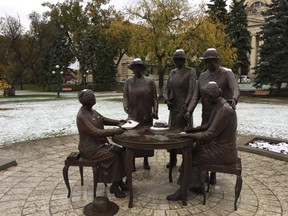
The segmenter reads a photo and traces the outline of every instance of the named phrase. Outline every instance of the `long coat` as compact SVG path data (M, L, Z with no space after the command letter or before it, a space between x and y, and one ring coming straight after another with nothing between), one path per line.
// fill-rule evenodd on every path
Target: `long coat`
M116 134L116 129L104 129L104 125L117 125L118 121L107 118L103 116L93 109L89 110L86 109L82 106L78 112L76 121L79 134L79 143L78 148L82 157L85 159L98 162L100 164L99 181L108 183L120 181L125 175L124 164L121 154L120 150L112 146L108 141L107 137L112 136Z
M145 77L137 78L134 76L131 78L126 80L124 87L123 99L123 103L124 109L128 108L129 112L128 113L128 119L133 120L139 122L139 125L146 126L153 126L153 119L152 115L154 111L158 113L158 100L156 86L153 80ZM133 152L135 157L150 157L154 156L154 150L137 150Z
M196 88L195 89L192 99L188 107L190 111L194 110L197 104L201 97L202 107L202 124L206 124L207 123L213 108L211 105L203 95L203 88L211 81L213 81L217 83L219 87L222 91L222 97L227 100L230 99L235 99L237 102L240 94L239 89L239 88L234 75L232 71L230 69L222 67L219 67L218 71L216 72L204 71L206 72L201 73L198 79Z
M206 131L194 133L193 136L196 140L196 146L193 150L192 159L194 163L209 164L232 164L236 162L238 157L237 149L236 145L237 125L237 118L236 113L227 101L223 99L219 100L214 109L211 116L211 122L209 127ZM206 143L204 144L197 145L197 141L202 141L206 139Z
M167 81L166 90L166 94L167 100L171 100L172 104L170 108L169 119L169 127L179 127L183 129L187 125L187 121L184 117L181 112L181 108L184 104L189 105L196 85L196 70L185 66L181 69L176 68L171 71ZM182 110L185 111L187 110Z
M145 77L138 78L134 77L127 79L124 86L123 103L124 108L128 107L129 111L128 115L128 119L136 121L140 123L149 122L148 125L150 124L152 127L153 121L152 115L154 110L158 111L158 102L156 86L153 80Z
M212 113L211 112L211 117L208 121L209 126L207 130L200 132L193 133L193 137L196 141L196 145L193 149L192 154L192 169L190 173L192 176L187 179L188 183L191 187L200 187L199 178L199 169L197 164L217 164L221 165L230 164L236 163L238 157L238 153L236 144L237 126L237 117L235 111L225 99L221 98L217 103ZM182 172L181 172L178 183L181 184L183 177Z

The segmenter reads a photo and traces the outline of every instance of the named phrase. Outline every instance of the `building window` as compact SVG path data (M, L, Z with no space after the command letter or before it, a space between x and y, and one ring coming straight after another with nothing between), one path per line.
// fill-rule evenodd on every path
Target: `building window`
M265 5L263 4L265 3L258 1L256 2L254 2L251 6L251 8L259 8Z

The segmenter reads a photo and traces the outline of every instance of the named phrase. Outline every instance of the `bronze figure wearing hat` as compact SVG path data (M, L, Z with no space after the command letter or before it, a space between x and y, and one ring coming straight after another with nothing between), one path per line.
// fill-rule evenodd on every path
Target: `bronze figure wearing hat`
M200 99L202 104L202 125L207 124L212 112L214 105L208 102L206 97L203 94L203 89L211 80L217 83L219 87L222 91L222 97L230 102L231 106L235 109L238 99L240 94L238 85L235 78L234 74L231 69L219 66L219 60L220 58L215 48L210 48L205 51L202 59L207 69L205 72L201 73L198 79L196 87L191 101L187 109L185 116L188 118L191 116L194 110ZM216 176L213 172L210 181L214 185L216 182Z
M134 74L132 78L127 79L124 85L123 102L124 109L128 116L128 120L133 120L139 122L139 126L153 126L153 118L158 120L158 98L157 93L156 86L153 80L149 78L144 76L143 73L146 68L146 64L139 58L135 58L129 66L127 67L132 70ZM137 157L144 157L143 165L145 169L151 169L147 158L154 156L154 150L135 150L133 154ZM133 169L135 170L135 158L134 161L134 165Z
M184 129L188 123L191 124L192 118L188 119L190 120L185 119L184 114L191 100L196 84L196 71L194 68L188 67L185 65L187 57L183 49L179 49L174 52L173 57L172 56L176 68L171 71L168 78L166 88L166 103L170 111L169 114L169 127L176 127ZM176 155L171 151L172 163L173 168L176 164ZM165 167L169 168L170 164L168 163Z

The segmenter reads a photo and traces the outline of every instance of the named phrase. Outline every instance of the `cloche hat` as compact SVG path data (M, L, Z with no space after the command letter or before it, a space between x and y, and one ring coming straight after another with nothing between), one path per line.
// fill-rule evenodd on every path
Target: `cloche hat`
M185 55L185 51L182 49L178 49L174 52L173 57L173 59L182 58L180 59L185 59L188 57Z
M134 66L139 65L140 65L144 68L142 69L145 70L147 66L146 65L140 58L135 58L128 66L128 68L132 70Z
M220 58L215 48L208 48L205 52L203 56L204 57L201 57L202 60L205 59L203 60L208 59L218 59Z

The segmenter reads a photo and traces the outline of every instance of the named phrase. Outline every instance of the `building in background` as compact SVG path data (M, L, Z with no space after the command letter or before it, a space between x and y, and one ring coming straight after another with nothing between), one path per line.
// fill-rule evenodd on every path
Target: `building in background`
M119 82L123 82L132 76L133 76L133 71L128 69L128 65L132 62L133 58L128 56L125 53L124 55L119 63L118 68L117 66L116 81Z
M258 33L261 31L261 27L264 21L264 17L261 14L261 12L266 10L265 4L270 4L272 0L246 0L245 3L247 3L248 26L248 31L250 32L251 36L251 44L250 65L250 70L248 76L253 79L254 75L255 67L258 63L259 53L259 48L262 43L259 39Z

